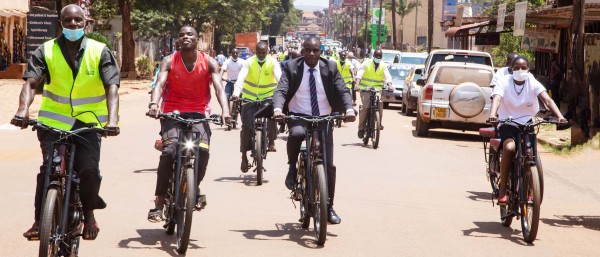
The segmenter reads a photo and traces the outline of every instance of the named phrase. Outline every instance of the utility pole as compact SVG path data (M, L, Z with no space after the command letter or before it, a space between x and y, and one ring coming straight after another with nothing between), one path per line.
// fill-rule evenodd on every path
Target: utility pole
M392 7L392 13L391 11L392 17L392 27L393 31L392 35L393 39L393 48L394 50L397 49L396 29L396 1L398 0L392 0L391 9ZM402 50L402 47L399 48Z
M369 10L369 4L370 6L369 0L366 0L365 3L365 19L364 26L365 24L364 37L363 50L366 56L366 51L368 43L367 44L368 27L367 27L369 24L368 18Z
M418 34L417 29L418 29L417 25L418 21L418 8L421 2L417 1L417 5L415 7L415 24L414 33L415 31L414 38L414 43L413 45L415 50L414 50L416 53L416 48L418 40Z
M381 30L382 16L383 16L382 11L382 5L384 0L379 0L380 5L379 6L379 15L378 22L377 39L377 43L375 49L381 48L380 47Z
M433 0L429 0L428 3L428 36L427 40L428 44L428 52L431 52L433 40L432 39L433 35L433 31L434 7L434 2Z

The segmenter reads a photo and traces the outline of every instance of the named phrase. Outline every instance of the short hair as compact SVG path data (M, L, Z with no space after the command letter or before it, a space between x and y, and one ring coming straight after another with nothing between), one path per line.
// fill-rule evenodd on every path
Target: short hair
M198 33L196 29L190 25L185 25L181 27L179 31L180 31L185 28L189 28L193 30L196 34L197 36L198 34ZM215 49L210 49L213 50Z
M262 41L260 42L258 42L256 46L256 48L266 48L268 51L268 44L266 42Z
M319 43L320 45L320 38L315 36L312 36L308 37L308 38L304 40L303 45L304 46L307 42L311 42L314 41L315 43Z
M521 60L525 60L525 63L526 61L528 68L530 65L528 58L522 55L517 55L513 60L511 63L511 68L515 63L516 61Z
M75 8L79 10L83 14L84 18L86 17L85 12L79 5L75 4L69 4L67 5L61 9L61 10L60 14L62 18L62 16L65 11L70 8Z

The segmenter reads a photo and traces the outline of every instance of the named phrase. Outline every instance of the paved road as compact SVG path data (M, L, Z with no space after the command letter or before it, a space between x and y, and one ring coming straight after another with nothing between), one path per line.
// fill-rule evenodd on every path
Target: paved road
M356 137L356 123L335 130L335 158L338 169L336 209L343 222L339 225L329 227L328 239L324 248L316 247L312 232L299 229L298 214L283 183L286 169L285 141L277 140L278 153L271 153L266 161L268 183L256 187L253 174L244 175L239 172L239 131L228 132L214 126L209 171L202 186L208 197L208 209L195 214L188 256L497 256L509 254L519 256L598 256L600 237L600 175L596 169L600 154L591 150L572 157L562 157L543 152L546 181L546 193L541 215L541 225L535 245L528 245L522 241L519 222L515 220L511 229L500 226L498 207L492 207L480 140L474 133L455 131L434 131L429 138L417 138L414 133L414 118L400 115L398 109L387 109L384 115L386 128L383 132L380 149L375 150L361 145ZM159 152L151 147L157 136L158 122L144 116L149 96L142 90L121 97L122 135L104 140L101 167L103 178L101 194L108 203L108 209L96 212L101 231L97 241L83 241L80 256L174 256L174 238L165 234L160 225L146 222L146 214L152 203ZM32 222L34 178L41 158L34 132L2 129L0 133L0 188L3 196L0 200L0 256L35 256L38 242L28 242L20 235Z

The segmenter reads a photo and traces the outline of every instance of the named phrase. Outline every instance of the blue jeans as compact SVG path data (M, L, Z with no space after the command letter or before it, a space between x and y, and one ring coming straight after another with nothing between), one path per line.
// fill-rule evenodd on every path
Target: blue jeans
M227 82L225 86L225 92L228 100L229 100L233 92L234 86L235 81L230 81L232 82Z

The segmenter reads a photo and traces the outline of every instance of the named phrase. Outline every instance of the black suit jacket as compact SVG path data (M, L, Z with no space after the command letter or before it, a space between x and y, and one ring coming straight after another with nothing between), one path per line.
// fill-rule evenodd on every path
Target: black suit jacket
M346 87L346 84L337 68L337 62L321 58L318 65L321 77L328 102L332 108L332 112L337 112L341 114L345 113L347 109L352 109L352 98L350 92ZM304 57L294 59L290 60L285 63L282 71L282 75L279 81L278 86L274 92L273 98L274 108L278 108L287 114L289 103L297 91L303 78L304 66Z

